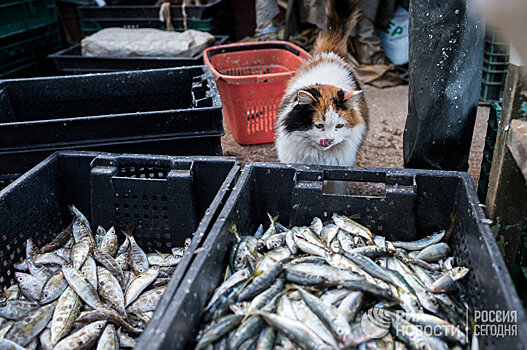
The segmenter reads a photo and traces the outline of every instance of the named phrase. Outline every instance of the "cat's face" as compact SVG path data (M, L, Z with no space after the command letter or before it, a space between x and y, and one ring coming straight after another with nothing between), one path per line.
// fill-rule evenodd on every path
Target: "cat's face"
M284 121L285 131L301 133L303 137L309 139L313 145L321 150L327 150L336 146L353 135L352 131L355 126L365 123L358 111L359 98L363 91L346 92L334 86L326 85L316 85L299 91L293 101L294 105L292 110Z

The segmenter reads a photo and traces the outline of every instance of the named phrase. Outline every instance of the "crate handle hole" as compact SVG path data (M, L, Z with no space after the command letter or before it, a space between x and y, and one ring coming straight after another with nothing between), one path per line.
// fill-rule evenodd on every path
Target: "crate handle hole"
M386 184L381 182L373 182L351 181L324 181L323 192L325 194L336 194L350 196L379 197L384 198L386 197ZM346 193L342 194L345 189Z

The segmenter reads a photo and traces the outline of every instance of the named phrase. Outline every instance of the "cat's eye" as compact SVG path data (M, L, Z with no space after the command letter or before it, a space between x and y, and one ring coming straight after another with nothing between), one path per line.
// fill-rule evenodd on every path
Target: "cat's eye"
M322 129L324 127L323 124L315 124L315 127L319 128L317 129Z
M340 128L344 127L344 124L338 124L337 123L336 128Z

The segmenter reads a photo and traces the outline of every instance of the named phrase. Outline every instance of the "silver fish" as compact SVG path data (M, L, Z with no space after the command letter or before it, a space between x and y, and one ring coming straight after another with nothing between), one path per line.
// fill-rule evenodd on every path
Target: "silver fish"
M8 332L5 336L8 339L13 341L22 346L26 346L35 339L51 320L56 303L50 303L32 311L20 320L15 322Z
M416 241L407 242L401 241L395 241L391 242L395 247L404 249L412 251L413 250L421 250L433 244L437 243L441 241L445 234L445 230L441 230L441 231L434 233L431 235L423 238Z
M105 328L107 323L106 321L97 321L85 326L76 332L66 337L59 342L53 349L56 350L69 350L74 348L78 350L88 349L95 344L101 335Z
M68 287L60 297L58 301L52 317L51 325L50 329L51 333L50 338L51 346L54 347L70 330L80 310L81 304L81 299L72 288Z

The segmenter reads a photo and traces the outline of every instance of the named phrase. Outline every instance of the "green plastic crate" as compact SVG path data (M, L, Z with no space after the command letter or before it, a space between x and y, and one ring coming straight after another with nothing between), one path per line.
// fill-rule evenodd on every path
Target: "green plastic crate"
M28 31L47 26L51 24L56 23L58 19L55 0L0 0L0 39Z
M57 22L44 28L41 28L27 33L23 39L0 46L0 77L4 77L19 71L38 64L46 60L47 55L61 48L60 28Z
M500 100L502 96L507 72L508 68L509 54L508 44L499 40L498 35L494 32L487 32L485 41L484 52L484 57L482 71L482 81L480 99L484 101Z
M478 183L478 189L477 191L480 202L485 204L488 189L488 185L494 150L495 146L502 107L502 101L492 101L490 104L490 111L487 123L487 129L480 172ZM527 102L523 102L520 109L521 119L527 119Z
M81 32L82 30L82 36L85 37L93 34L102 29L98 22L94 21L82 20L80 22Z
M477 192L481 203L485 203L488 189L488 184L493 155L498 129L501 111L501 101L493 101L490 105L490 111L487 123L487 130L485 138L485 143L483 152L483 156L478 184L478 188Z
M211 18L207 19L191 19L190 22L189 29L191 29L208 32L213 32L215 27L214 24L214 18ZM184 30L184 28L179 28L181 29L175 29L178 30Z

